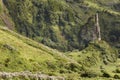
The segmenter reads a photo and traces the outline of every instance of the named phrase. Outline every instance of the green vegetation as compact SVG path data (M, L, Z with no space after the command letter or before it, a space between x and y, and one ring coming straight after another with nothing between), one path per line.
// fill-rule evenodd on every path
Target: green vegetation
M92 79L90 80L97 79L104 79L106 80L110 78L119 78L119 68L117 67L119 64L119 60L117 61L118 56L117 52L118 53L116 49L112 48L104 41L100 41L91 42L87 48L79 52L75 51L76 52L67 53L65 54L71 58L66 57L64 54L52 49L45 46L34 41L17 34L12 31L11 31L6 28L0 28L0 56L0 71L12 72L27 71L25 70L30 71L34 73L39 72L40 72L43 74L45 74L57 76L62 76L69 80L69 79L74 80L78 80L80 79L85 80L89 80L90 77ZM16 78L18 77L15 77L12 79Z
M24 71L39 72L50 75L60 75L66 77L66 76L70 71L70 74L74 74L75 72L77 75L81 68L80 64L78 64L74 61L71 60L57 51L55 50L53 50L47 47L42 45L43 44L38 44L38 43L31 40L27 38L21 36L15 33L10 31L7 29L0 28L0 56L0 71L4 71L9 72ZM73 66L71 69L71 65L75 65L76 68L77 66L78 72L76 72L73 70L71 70L75 68Z
M114 46L119 43L119 35L113 34L117 29L118 33L116 34L119 34L120 30L119 26L120 24L119 20L120 16L119 9L119 0L114 0L107 1L109 0L104 1L88 0L62 0L58 1L56 0L40 0L36 1L32 0L26 0L22 1L14 0L15 1L8 0L4 0L4 3L6 7L7 7L12 18L14 22L16 27L16 31L23 35L24 35L30 38L46 45L53 48L57 49L61 51L70 51L75 49L79 49L80 50L86 47L86 40L80 38L81 34L81 28L86 26L90 27L94 26L94 22L90 25L86 25L91 17L97 12L99 11L100 19L100 23L102 34L102 38L106 41L112 44L116 44ZM86 37L90 37L89 33ZM88 41L87 40L88 43L87 44L90 42ZM113 33L110 32L112 31ZM114 27L114 31L113 30ZM111 39L112 37L112 41Z
M2 4L0 0L0 15L2 11ZM3 22L2 19L0 17L0 23L2 26Z
M2 2L0 0L0 14L2 11Z
M96 42L91 42L88 47L83 50L79 52L77 51L69 53L68 55L77 61L81 64L84 64L81 66L85 66L90 68L90 67L94 65L98 65L102 63L102 64L106 64L106 65L110 63L108 62L114 62L112 63L116 62L117 58L118 58L118 54L116 53L118 53L116 49L112 49L106 42L102 41L98 42L100 41L94 41ZM88 61L88 65L87 63ZM86 61L83 61L84 60Z
M29 71L33 73L41 72L43 74L58 76L62 76L68 80L101 80L120 79L120 59L117 57L120 57L118 53L120 53L120 15L120 1L118 0L61 0L7 0L3 0L3 6L1 1L0 4L0 26L0 41L0 71L7 72L12 72ZM95 30L94 25L95 27L95 17L94 17L96 13L99 13L99 21L101 29L102 41L93 41L93 34ZM14 80L19 80L24 78L15 77ZM24 37L16 33L24 34ZM27 77L23 79L27 80L31 79ZM58 50L63 51L63 52L56 51ZM6 25L9 29L5 28ZM10 30L16 31L14 32ZM52 49L48 47L54 48ZM46 46L42 45L45 44ZM4 79L7 80L7 78Z
M94 41L96 42L91 42L87 48L79 52L80 51L69 52L71 53L66 53L68 56L75 60L80 64L81 64L83 68L83 72L81 73L81 77L85 77L89 78L100 77L100 76L109 78L113 78L119 76L119 72L118 74L119 70L117 68L118 68L117 66L119 65L118 52L117 50L110 47L106 42L102 41L98 42L100 41ZM94 79L97 80L97 79L98 78ZM118 62L117 60L118 58ZM117 71L115 70L117 69Z
M9 29L14 30L14 22L13 22L11 17L10 16L9 12L3 3L3 0L0 0L0 25L5 26L7 26Z

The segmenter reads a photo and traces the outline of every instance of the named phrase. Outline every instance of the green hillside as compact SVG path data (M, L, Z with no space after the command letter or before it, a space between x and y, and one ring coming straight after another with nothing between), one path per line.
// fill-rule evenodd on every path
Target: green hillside
M61 1L55 0L40 0L36 1L32 0L26 0L22 1L14 0L15 1L9 0L4 0L4 3L8 10L15 24L15 30L21 34L35 40L48 46L59 50L62 51L70 51L75 49L79 49L80 50L84 48L85 48L87 42L87 45L91 39L88 40L83 38L81 40L81 28L86 26L90 27L94 26L95 22L87 25L87 23L91 23L89 20L92 17L97 13L95 12L99 12L100 23L102 35L102 39L108 42L114 46L115 46L120 43L119 35L117 35L120 31L119 24L120 26L120 9L119 4L120 6L120 1L118 0L59 0ZM90 32L90 36L88 33L86 37L90 37L91 33Z
M51 75L56 76L61 76L65 78L67 80L90 80L103 79L107 80L111 78L117 78L114 76L117 75L118 77L119 79L119 67L117 67L119 64L118 53L116 49L110 47L107 43L103 41L99 42L98 41L94 42L91 42L87 48L79 52L75 52L65 53L61 53L56 50L54 50L36 42L30 39L24 37L10 30L5 27L3 29L1 26L0 31L0 56L0 71L3 72L12 72L29 71L33 73L40 72L43 74ZM2 78L5 80L9 79L9 77L7 78ZM17 80L19 79L21 77L17 77ZM32 80L32 79L28 77L27 80L29 79ZM13 76L13 80L16 80ZM23 79L26 79L24 76ZM97 69L97 73L96 71Z
M109 78L112 78L119 79L119 74L120 76L119 70L119 66L120 62L119 64L120 59L118 57L118 51L115 49L111 48L109 44L108 44L104 41L94 41L96 42L91 42L88 47L83 50L79 52L80 51L69 52L71 53L66 53L66 55L67 55L78 62L78 63L82 65L84 71L81 74L82 77L88 77L86 78L90 77L89 78L101 76L103 77L107 77L108 79L105 80L109 80ZM102 78L100 78L95 78L95 80L98 80Z
M44 74L53 75L59 75L66 77L66 76L70 71L70 74L76 73L77 75L80 70L81 67L80 64L76 64L78 63L72 60L71 60L59 52L55 50L48 48L48 47L33 41L27 38L21 36L11 31L10 31L6 28L0 28L0 56L0 71L7 72L12 72L27 71L36 72L40 72ZM79 71L77 72L73 69L76 68L76 66ZM74 65L74 67L71 67L71 65Z
M40 80L36 78L32 78L29 76L23 77L17 76L19 77L5 77L5 75L1 76L1 73L11 73L22 72L27 71L33 73L33 75L37 73L48 75L49 77L54 76L62 77L66 80L111 80L120 79L120 54L119 56L120 50L120 0L58 0L4 0L0 0L0 79L7 80ZM99 15L99 24L100 24L102 40L101 41L93 40L94 35L98 35L94 33L96 29L95 26L95 15L97 12ZM50 80L52 79L47 79Z

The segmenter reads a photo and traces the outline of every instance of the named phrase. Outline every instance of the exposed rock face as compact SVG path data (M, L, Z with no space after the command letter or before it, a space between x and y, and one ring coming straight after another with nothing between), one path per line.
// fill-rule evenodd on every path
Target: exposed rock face
M59 77L56 76L50 76L38 73L34 74L28 71L26 72L12 72L14 73L10 72L0 72L0 77L5 79L8 78L12 79L14 77L21 77L26 78L27 77L31 79L35 79L39 80L43 79L48 80L46 79L55 80L66 80L62 77L57 76Z

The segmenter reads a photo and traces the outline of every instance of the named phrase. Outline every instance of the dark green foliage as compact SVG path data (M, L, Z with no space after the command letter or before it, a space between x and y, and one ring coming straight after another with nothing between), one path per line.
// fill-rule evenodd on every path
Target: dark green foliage
M59 2L55 0L39 1L26 0L22 1L16 1L4 0L5 5L7 6L10 11L11 9L10 13L13 18L14 21L16 25L16 30L20 33L35 40L39 42L41 42L48 46L50 46L59 50L65 51L69 50L73 50L75 48L79 49L79 45L77 37L79 29L78 30L80 23L77 21L76 23L76 19L78 19L77 15L78 14L74 12L72 8L68 7L69 6L64 0ZM56 33L53 27L58 27L59 29ZM60 29L60 34L57 35L57 33ZM62 38L61 40L59 37L60 35ZM41 37L40 41L39 38L39 37ZM13 5L14 4L16 5ZM29 6L26 6L27 5ZM59 26L56 26L57 25Z
M120 69L116 69L115 73L116 71L116 73L120 73Z
M94 17L95 13L99 11L99 15L102 38L110 43L115 46L120 42L119 34L120 30L119 26L120 24L120 20L119 22L120 16L116 14L115 13L114 15L115 11L119 11L119 3L109 4L109 2L108 1L104 2L100 1L96 1L95 5L93 5L90 7L84 3L84 0L60 0L61 1L53 0L45 0L47 1L41 0L13 0L15 1L8 0L4 0L4 3L8 9L10 14L12 17L16 25L16 28L17 32L21 33L21 34L31 38L46 45L59 50L64 51L68 51L76 49L80 49L80 50L86 47L89 42L93 39L92 37L94 33L94 23L95 25ZM99 5L104 7L102 7L98 10ZM94 2L95 1L91 0L90 2ZM105 8L107 7L108 9Z
M114 75L115 80L116 79L120 79L120 76L118 75Z
M109 73L103 73L103 77L108 77L109 78L110 77Z
M87 72L81 74L81 77L89 77L89 78L93 77L97 77L99 75L97 74L96 73L91 71L87 71Z

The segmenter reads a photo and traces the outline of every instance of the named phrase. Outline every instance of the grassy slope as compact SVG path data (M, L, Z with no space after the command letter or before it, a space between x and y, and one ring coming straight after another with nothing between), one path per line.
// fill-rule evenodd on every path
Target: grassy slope
M67 55L78 62L79 63L83 66L83 68L85 71L82 76L87 77L101 76L108 77L105 74L104 76L104 73L109 75L108 78L109 77L113 78L116 75L120 76L118 75L120 75L119 72L116 72L117 68L119 71L119 59L117 57L117 50L110 47L111 46L106 43L107 42L102 41L98 42L100 41L98 41L90 43L88 47L85 49L79 52L75 51L75 52L68 53ZM97 80L97 79L98 78L94 79Z
M6 71L10 72L19 71L26 71L26 70L34 72L41 72L45 74L54 75L68 75L68 72L72 72L69 74L74 74L74 73L78 75L79 69L80 69L80 65L75 62L76 61L71 60L57 51L49 48L31 40L27 38L21 36L17 34L6 29L0 28L0 56L0 71ZM70 64L78 66L77 67L78 71L76 72L72 69L71 68Z
M89 74L94 75L100 76L104 74L100 71L100 67L102 64L105 69L106 67L105 71L109 68L110 71L115 71L116 68L115 68L114 64L110 64L116 60L115 54L111 54L114 53L114 51L107 43L103 42L102 41L100 46L98 42L96 42L96 44L91 43L91 45L87 48L84 50L80 52L75 52L69 53L69 56L73 58L71 59L67 58L66 56L56 50L51 49L46 46L45 46L34 41L17 34L11 31L6 28L0 28L0 56L0 71L14 72L18 71L25 71L27 70L33 72L41 72L45 74L52 75L60 75L65 77L69 79L75 80L79 79L84 80L95 80L98 78L90 78L92 79L86 78L80 78L80 75L84 73L85 70L92 72ZM103 65L106 63L103 63L103 56L101 56L101 52L102 53L105 55L105 59L108 58L107 63L109 63L109 65ZM110 77L114 77L115 74L110 75ZM90 57L91 58L90 61L86 58ZM100 79L104 79L99 77L98 80ZM113 55L113 58L110 56ZM111 69L108 67L111 66ZM107 80L107 78L105 78L105 80ZM103 51L101 50L102 48L103 50ZM81 66L82 64L82 68ZM114 69L112 69L113 67ZM96 71L97 69L97 73ZM111 51L108 51L109 50ZM100 56L102 57L99 57Z
M60 75L68 78L69 79L75 80L79 79L84 80L95 80L98 78L90 78L92 79L86 78L80 78L80 75L84 73L86 70L91 72L90 75L94 75L100 76L103 75L103 71L102 73L100 69L101 64L105 69L105 71L110 71L110 74L109 72L111 78L114 77L115 73L113 75L112 71L115 71L116 67L113 65L117 63L111 64L111 63L115 61L116 61L116 54L115 50L114 50L106 43L104 41L99 44L99 42L93 43L87 48L84 50L80 52L75 52L69 53L69 56L73 58L71 59L67 58L66 56L59 52L55 50L51 49L46 46L45 46L27 38L21 36L11 31L6 28L0 28L0 56L0 71L14 72L15 71L26 71L26 70L34 72L41 72L45 74L52 75ZM105 63L103 63L103 60L105 60L109 65L105 65ZM106 78L101 78L99 77L98 80L101 79L109 80ZM103 59L104 56L100 55L103 53L105 56L105 58L106 59ZM86 58L90 57L90 61ZM93 77L95 76L91 76L89 77ZM110 56L113 55L113 57ZM112 53L114 53L115 51L115 54ZM82 70L80 69L82 68ZM112 69L113 67L114 69ZM97 69L97 73L96 71ZM100 56L102 57L99 57ZM81 64L78 64L79 63ZM82 67L81 66L82 64ZM112 67L109 67L110 66Z

